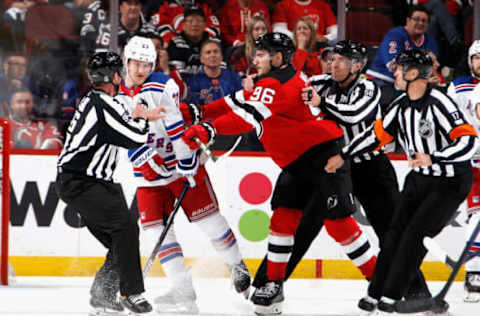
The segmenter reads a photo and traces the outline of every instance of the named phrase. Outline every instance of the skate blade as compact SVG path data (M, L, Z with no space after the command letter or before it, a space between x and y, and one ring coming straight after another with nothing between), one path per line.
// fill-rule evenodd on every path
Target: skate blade
M185 302L182 304L169 304L159 303L155 304L155 311L159 314L171 313L180 314L198 314L199 312L198 306L197 306L196 302Z
M92 307L88 315L91 316L126 316L127 314L123 311L117 311L105 308L94 308Z
M244 298L248 300L250 295L250 290L251 286L249 286L245 291L237 293L243 296Z
M277 315L281 314L282 312L282 302L278 302L280 303L273 303L272 305L268 306L254 305L255 307L254 311L256 315L262 316Z
M474 292L467 292L464 297L464 302L471 303L476 303L480 301L480 293Z

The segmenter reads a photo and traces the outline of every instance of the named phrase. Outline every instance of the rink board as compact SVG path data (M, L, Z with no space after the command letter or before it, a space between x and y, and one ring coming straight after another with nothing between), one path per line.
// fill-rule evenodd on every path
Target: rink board
M102 263L105 250L90 234L86 228L79 228L79 218L55 195L54 186L56 171L56 155L40 155L14 154L11 158L11 194L10 261L18 275L67 276L92 275ZM265 253L267 242L263 234L256 234L257 223L243 221L251 214L264 214L267 219L271 214L269 203L273 186L280 170L269 158L260 156L247 157L243 156L233 156L216 165L207 162L207 167L218 198L222 213L226 218L235 234L242 253L250 270L255 271ZM322 230L293 276L303 278L361 278L361 275L334 241ZM182 246L187 262L192 268L195 275L209 277L227 276L228 272L206 238L195 225L189 223L180 211L175 222L176 234ZM451 255L457 255L463 247L465 212L462 204L455 219L436 239ZM122 183L126 204L132 208L136 188L128 161L121 159L115 178ZM428 280L441 280L448 278L449 270L428 254L423 269ZM142 230L141 237L141 256L148 257L155 243ZM408 169L406 161L402 160L393 161L401 186ZM377 241L372 230L361 213L357 212L356 218L371 238L372 242L376 248ZM160 265L155 263L151 275L163 275Z

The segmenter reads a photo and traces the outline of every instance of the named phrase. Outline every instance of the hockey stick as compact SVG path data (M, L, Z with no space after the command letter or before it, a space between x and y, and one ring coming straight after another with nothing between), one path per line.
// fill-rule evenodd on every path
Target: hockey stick
M480 220L479 220L466 245L461 254L459 259L454 266L452 271L445 285L437 295L431 298L412 300L397 301L395 305L395 309L397 313L416 313L430 310L434 312L439 313L447 311L449 306L447 302L444 300L447 293L466 258L469 250L480 231Z
M190 186L189 182L185 182L184 187L179 196L175 205L159 238L148 260L147 261L143 271L143 278L145 279L160 249L169 229L173 222L175 216L178 211L183 200L186 194L186 193Z
M429 237L425 237L423 241L424 245L436 258L440 260L444 263L451 269L455 268L454 267L457 263L458 262L448 255L446 251L439 246L435 241L435 240ZM472 259L480 254L480 248L472 253L468 254L463 263L465 263Z
M193 138L195 142L199 145L201 149L213 162L217 162L219 160L224 159L229 156L231 155L231 154L236 148L239 144L243 136L239 136L236 140L234 144L226 153L221 156L218 157L213 154L207 145L206 145L196 137Z

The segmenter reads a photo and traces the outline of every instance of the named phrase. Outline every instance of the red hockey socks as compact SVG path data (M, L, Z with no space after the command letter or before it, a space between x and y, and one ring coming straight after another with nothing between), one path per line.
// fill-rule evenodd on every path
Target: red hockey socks
M324 222L325 227L329 235L337 241L341 246L343 250L354 264L358 267L361 272L367 279L371 280L376 263L376 257L371 247L366 235L362 231L353 217L350 216L346 218L340 218L331 220L327 218Z

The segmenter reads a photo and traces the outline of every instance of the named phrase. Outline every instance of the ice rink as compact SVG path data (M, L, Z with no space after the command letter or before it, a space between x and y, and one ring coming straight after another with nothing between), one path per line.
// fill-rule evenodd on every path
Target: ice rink
M29 277L17 277L14 285L7 287L0 287L0 315L47 316L64 316L87 315L89 310L89 287L92 281L91 277L67 277L63 278ZM306 279L291 279L285 285L285 291L286 299L283 310L283 316L315 315L320 316L347 316L359 314L355 304L365 293L368 282L357 280ZM224 316L231 315L254 315L251 303L235 294L230 288L230 279L194 278L194 285L197 292L200 315ZM456 281L448 293L447 300L450 304L450 313L455 316L480 316L480 303L463 303L463 284ZM152 301L154 297L166 291L169 285L165 278L148 278L146 282L146 297ZM443 286L444 282L428 282L434 294ZM147 315L157 315L153 312Z

